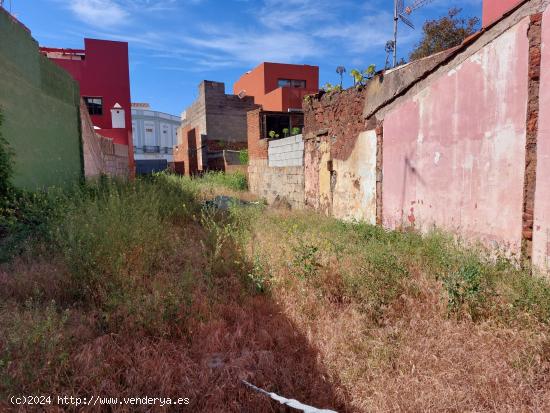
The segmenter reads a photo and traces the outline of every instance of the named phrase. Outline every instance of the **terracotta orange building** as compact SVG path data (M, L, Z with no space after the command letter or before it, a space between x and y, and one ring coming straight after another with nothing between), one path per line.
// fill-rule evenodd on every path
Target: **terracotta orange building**
M244 74L234 85L234 94L241 96L249 96L254 97L254 102L259 105L266 111L283 112L287 112L295 110L302 110L302 104L304 96L319 92L319 70L318 66L288 64L264 62L252 70Z

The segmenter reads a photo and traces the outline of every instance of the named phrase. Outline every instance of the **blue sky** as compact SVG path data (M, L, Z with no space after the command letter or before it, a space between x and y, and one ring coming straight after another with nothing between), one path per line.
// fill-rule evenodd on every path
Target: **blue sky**
M205 79L225 82L228 94L240 75L263 61L320 65L320 84L339 82L335 69L340 64L348 69L363 68L374 62L379 68L384 66L385 58L384 45L392 35L392 0L11 0L13 13L32 30L33 36L44 46L72 48L82 48L84 37L129 41L132 101L150 102L154 109L178 115L196 98L198 82ZM426 19L443 16L450 7L462 7L464 16L481 16L481 0L435 0L430 4L416 11L409 17L418 28L414 31L401 24L399 37L400 49L399 56L407 57L410 50L419 39L422 24ZM346 74L345 85L351 85L351 78ZM5 7L9 7L10 0L5 0ZM404 0L408 5L415 0Z

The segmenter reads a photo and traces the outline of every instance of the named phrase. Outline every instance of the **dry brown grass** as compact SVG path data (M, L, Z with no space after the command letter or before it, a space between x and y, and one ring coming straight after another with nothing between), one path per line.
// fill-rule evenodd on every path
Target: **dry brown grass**
M324 264L319 275L323 280L321 289L318 282L296 282L289 265L294 234L284 237L284 231L271 231L270 220L262 220L257 226L264 229L255 239L255 252L264 251L267 261L275 264L279 277L273 281L272 295L299 329L307 333L308 341L319 349L321 359L332 381L340 384L334 391L345 400L349 411L363 412L426 411L492 411L497 412L550 411L550 338L548 325L540 322L531 315L520 312L514 318L503 320L498 310L476 323L467 317L450 317L440 282L431 274L420 271L413 265L400 295L384 308L381 315L375 318L360 303L350 299L333 299L341 293L340 281L346 265L346 256L336 262L331 252L321 248L318 260ZM320 245L337 235L312 229L300 234L303 238ZM285 220L290 214L278 212Z
M147 249L138 241L124 256L124 265L100 264L109 276L125 275L114 284L104 283L105 293L90 303L74 292L84 279L74 277L75 257L68 266L66 253L42 247L0 269L0 410L18 411L6 403L6 394L57 394L115 397L190 397L191 405L183 409L121 406L83 411L283 412L279 406L243 386L239 380L245 379L268 390L315 406L344 412L443 411L501 412L550 411L550 335L545 318L544 295L533 295L515 303L510 297L521 298L522 292L505 278L514 272L509 267L475 262L494 287L486 291L476 291L451 310L443 274L461 268L461 252L443 250L444 241L422 240L413 234L386 234L370 228L346 226L308 212L233 210L231 219L219 214L204 216L196 209L171 220L158 245L171 247ZM243 193L209 186L198 198ZM523 283L526 291L538 291Z

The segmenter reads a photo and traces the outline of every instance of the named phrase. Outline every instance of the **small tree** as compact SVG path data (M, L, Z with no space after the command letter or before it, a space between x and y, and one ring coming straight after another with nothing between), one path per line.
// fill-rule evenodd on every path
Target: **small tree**
M467 19L458 17L462 10L458 8L453 8L448 11L448 15L436 20L426 21L423 26L423 37L414 50L410 53L410 60L416 60L453 47L460 45L464 39L473 34L477 31L480 24L479 18L473 17Z
M363 86L371 79L373 78L376 72L376 66L372 63L368 68L362 71L356 70L358 69L353 69L350 73L354 80L354 86L358 87Z

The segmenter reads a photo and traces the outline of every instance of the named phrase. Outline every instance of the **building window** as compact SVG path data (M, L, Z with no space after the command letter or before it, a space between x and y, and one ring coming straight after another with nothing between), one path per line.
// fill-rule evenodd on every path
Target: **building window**
M306 81L304 80L278 79L278 87L283 87L302 88L306 89Z
M301 88L305 89L306 87L306 81L304 80L292 80L291 82L291 86L294 88Z
M92 115L103 115L103 99L100 97L83 97L84 100L88 109L89 114Z
M146 128L145 131L149 133L152 133L153 131L153 129L151 128Z
M291 81L288 79L279 79L278 82L278 87L290 87L291 85Z

